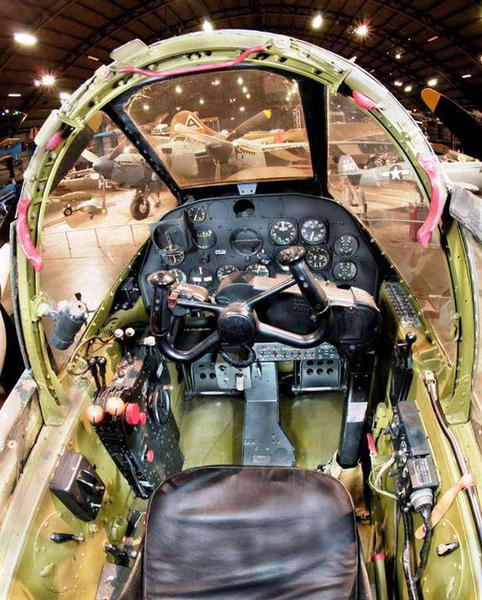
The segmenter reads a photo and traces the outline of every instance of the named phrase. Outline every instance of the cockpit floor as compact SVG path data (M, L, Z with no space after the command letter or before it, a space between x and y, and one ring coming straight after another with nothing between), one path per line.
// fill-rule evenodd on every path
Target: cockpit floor
M242 439L244 404L240 398L227 396L185 398L177 416L180 433L181 450L184 456L184 469L197 466L216 464L240 464L242 459ZM294 398L282 396L280 402L281 424L296 450L296 466L311 469L328 462L333 455L338 446L344 402L343 394L339 392L323 392L301 395Z

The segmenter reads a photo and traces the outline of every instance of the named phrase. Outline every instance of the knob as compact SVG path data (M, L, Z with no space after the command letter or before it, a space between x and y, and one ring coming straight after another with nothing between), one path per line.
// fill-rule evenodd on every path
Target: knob
M149 283L152 287L157 288L166 289L172 286L176 281L175 276L171 273L167 271L158 271L153 273L147 278Z
M278 255L278 261L281 266L288 267L296 264L303 260L306 254L305 248L301 246L292 246L282 250Z

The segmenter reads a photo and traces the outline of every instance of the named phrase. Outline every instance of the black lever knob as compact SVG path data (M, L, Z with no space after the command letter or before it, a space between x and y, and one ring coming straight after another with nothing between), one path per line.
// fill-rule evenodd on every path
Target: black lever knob
M174 275L168 271L157 271L148 276L148 281L150 285L154 288L161 289L168 289L177 281Z
M306 249L302 246L292 246L282 250L278 255L277 259L280 265L284 267L289 267L298 263L305 258L306 254Z
M314 311L318 314L323 313L328 306L329 302L325 292L313 276L304 259L306 252L305 248L301 246L292 246L281 251L278 256L278 261L281 266L288 267L301 292Z

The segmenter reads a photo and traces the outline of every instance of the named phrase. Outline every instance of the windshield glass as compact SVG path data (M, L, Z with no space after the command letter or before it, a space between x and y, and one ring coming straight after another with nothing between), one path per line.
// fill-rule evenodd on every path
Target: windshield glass
M309 146L298 85L296 81L274 73L250 69L238 69L213 73L204 73L155 83L142 87L131 96L124 108L139 129L181 187L270 179L295 179L311 177L313 173Z

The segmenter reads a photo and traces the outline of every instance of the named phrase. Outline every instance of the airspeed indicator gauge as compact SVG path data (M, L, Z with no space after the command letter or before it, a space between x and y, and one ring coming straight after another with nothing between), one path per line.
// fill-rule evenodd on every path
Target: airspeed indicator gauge
M272 224L269 231L270 238L273 243L277 245L289 245L296 241L297 235L297 228L295 223L287 219L279 219Z
M301 237L303 241L309 244L318 244L322 242L326 239L327 233L327 228L326 224L322 221L318 219L313 218L305 221L302 225L300 231Z

